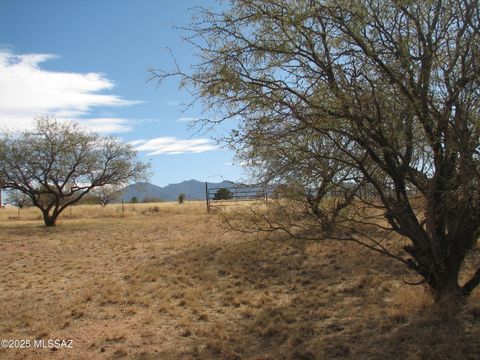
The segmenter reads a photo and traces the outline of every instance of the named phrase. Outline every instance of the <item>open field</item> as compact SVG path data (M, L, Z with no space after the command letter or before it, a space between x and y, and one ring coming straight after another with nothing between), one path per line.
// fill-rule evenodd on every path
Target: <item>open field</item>
M334 242L312 243L285 240L267 241L228 231L214 212L207 215L204 202L180 204L170 203L125 205L125 217L121 217L121 206L78 206L66 211L54 228L45 228L35 209L23 210L19 221L16 209L0 209L0 339L74 339L73 349L0 349L0 359L306 359L478 359L480 352L480 294L477 289L459 317L451 317L428 309L430 298L423 288L405 285L403 280L416 280L403 267L355 245Z

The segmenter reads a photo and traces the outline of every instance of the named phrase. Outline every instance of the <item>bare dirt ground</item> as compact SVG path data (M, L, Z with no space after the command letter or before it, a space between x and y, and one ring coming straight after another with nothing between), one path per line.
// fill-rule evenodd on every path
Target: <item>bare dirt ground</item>
M0 209L0 339L73 339L73 348L0 349L0 359L316 359L478 359L480 355L480 293L476 291L459 316L449 316L433 311L425 289L406 285L403 280L416 280L403 267L355 245L333 242L311 243L284 240L264 241L227 231L218 215L206 213L202 203L187 204L129 205L125 217L121 218L119 208L78 207L66 213L55 228L45 228L33 210L25 211L20 221L14 209Z

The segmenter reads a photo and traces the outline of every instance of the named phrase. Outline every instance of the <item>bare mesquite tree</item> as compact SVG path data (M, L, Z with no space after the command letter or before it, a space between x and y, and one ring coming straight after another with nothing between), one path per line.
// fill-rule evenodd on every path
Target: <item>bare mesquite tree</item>
M401 253L393 253L379 243L373 247L402 261L422 277L440 300L451 295L457 298L467 297L480 281L480 269L465 283L459 284L459 272L467 253L476 244L480 227L480 112L480 19L479 2L475 0L394 1L390 0L328 1L235 0L217 13L200 9L196 21L190 25L188 39L198 50L198 62L190 71L152 72L158 80L177 74L204 102L206 109L215 111L214 123L235 119L239 123L230 140L241 154L252 155L252 151L273 145L290 150L283 142L286 134L311 137L311 142L321 144L328 141L333 151L330 160L322 150L314 152L319 162L330 161L357 177L380 198L387 227L408 239L410 243ZM409 193L412 189L422 195L424 208L416 211ZM275 161L282 160L283 153L279 151ZM299 140L295 145L309 149Z
M7 194L7 202L12 205L20 209L22 209L27 206L30 206L31 204L30 198L24 193L17 190L12 190L14 191L9 191Z
M37 118L35 129L16 133L4 133L0 139L0 178L5 188L26 194L34 205L42 211L44 221L47 226L55 226L57 217L69 206L79 201L93 189L108 185L119 185L127 182L145 177L148 169L148 164L144 164L137 160L136 153L132 146L124 144L113 138L105 137L83 130L74 124L56 121L48 118Z
M98 204L104 207L118 198L121 194L122 184L116 185L107 184L107 185L92 189L91 193L95 199Z
M12 190L14 191L9 191L7 194L7 202L12 205L18 208L18 219L22 218L21 217L21 211L24 207L31 206L31 201L29 197L24 193L17 190Z

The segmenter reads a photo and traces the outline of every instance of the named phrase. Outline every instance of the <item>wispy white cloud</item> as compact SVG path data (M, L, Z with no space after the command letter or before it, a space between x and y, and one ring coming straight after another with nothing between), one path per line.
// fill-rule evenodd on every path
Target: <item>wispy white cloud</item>
M184 140L173 137L160 137L148 140L135 140L130 142L131 145L135 146L138 151L144 151L148 152L148 155L172 154L191 153L199 153L216 150L217 146L211 143L210 139L196 139Z
M60 119L72 119L77 120L85 126L92 125L95 129L103 131L128 131L127 120L112 118L98 118L82 120L90 115L92 108L99 106L109 106L114 107L132 105L140 102L123 99L116 95L103 93L114 88L114 83L100 73L81 73L52 71L42 68L41 64L58 56L50 54L32 54L16 55L9 51L0 49L0 126L19 129L31 127L34 117L52 115Z
M127 143L133 146L139 145L148 141L149 140L142 139L137 140L130 141Z
M165 103L169 106L178 106L182 103L181 102L180 100L170 100Z
M155 118L132 118L134 119L130 119L130 122L135 125L141 125L139 126L153 124L160 122L160 120Z
M122 133L132 131L133 127L130 120L119 118L98 118L96 119L90 119L79 121L80 126L84 127L98 133Z

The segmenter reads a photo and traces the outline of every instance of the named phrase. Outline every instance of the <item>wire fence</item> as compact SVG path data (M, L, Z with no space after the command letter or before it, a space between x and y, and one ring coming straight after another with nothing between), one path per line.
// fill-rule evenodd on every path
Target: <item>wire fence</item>
M236 203L244 201L259 201L268 202L268 198L277 199L286 195L281 192L285 191L281 185L274 186L260 185L257 184L251 185L240 184L227 187L209 187L208 183L205 183L205 191L207 211L209 212L213 207L227 205L231 203ZM355 197L367 201L375 201L380 200L380 196L376 190L371 186L365 186L355 190ZM325 197L334 198L341 198L346 196L351 189L344 188L330 190ZM395 196L395 192L393 186L385 186L382 193L387 196ZM407 189L408 196L415 197L421 194L415 188Z
M236 185L229 187L209 187L207 182L205 183L206 203L208 213L213 207L227 205L230 203L235 203L245 201L260 201L267 202L268 198L269 188L264 185Z

